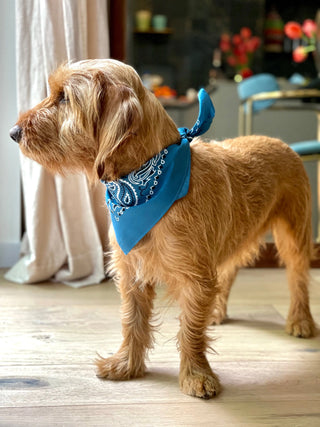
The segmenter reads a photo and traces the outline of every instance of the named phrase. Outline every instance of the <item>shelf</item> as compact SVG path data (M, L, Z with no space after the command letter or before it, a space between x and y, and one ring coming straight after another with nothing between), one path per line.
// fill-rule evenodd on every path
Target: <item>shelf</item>
M134 32L135 34L146 35L168 35L173 33L173 30L170 28L166 28L162 30L155 30L151 28L145 31L142 31L138 29L135 29Z

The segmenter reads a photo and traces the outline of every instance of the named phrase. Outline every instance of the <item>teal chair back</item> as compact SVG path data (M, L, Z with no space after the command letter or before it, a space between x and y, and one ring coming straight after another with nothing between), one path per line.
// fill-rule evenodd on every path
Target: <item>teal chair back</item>
M271 74L265 73L261 73L245 79L237 85L238 95L240 100L244 101L251 96L263 92L271 92L279 90L279 86L275 77ZM252 112L255 113L261 110L271 107L275 103L276 99L269 99L271 100L253 101Z

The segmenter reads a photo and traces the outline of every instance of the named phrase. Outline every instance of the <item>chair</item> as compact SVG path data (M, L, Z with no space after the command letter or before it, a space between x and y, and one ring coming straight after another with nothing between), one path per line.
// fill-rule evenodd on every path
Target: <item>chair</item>
M320 104L308 103L283 104L282 100L309 100L313 101L316 98L320 98L320 89L312 89L280 90L276 78L271 74L263 73L248 78L239 83L237 87L240 100L239 111L239 135L248 135L252 134L254 115L267 108L281 110L296 110L301 109L314 111L317 115L317 136L315 140L298 142L290 144L291 148L298 153L304 162L313 161L317 161L318 175L319 182L320 176ZM318 219L317 242L320 242L320 186L318 182L317 207L318 211Z

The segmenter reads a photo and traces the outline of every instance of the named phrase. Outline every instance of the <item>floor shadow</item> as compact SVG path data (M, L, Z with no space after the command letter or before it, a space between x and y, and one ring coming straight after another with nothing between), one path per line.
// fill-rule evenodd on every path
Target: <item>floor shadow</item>
M248 328L256 330L260 330L267 331L271 333L278 333L282 331L285 336L290 337L285 331L285 320L283 323L266 320L261 320L254 318L250 319L245 319L238 317L227 317L221 325L212 325L217 333L220 329L222 331L224 327L234 326L238 326L242 328ZM317 327L316 334L314 337L306 339L306 340L315 338L320 337L320 329L318 324Z

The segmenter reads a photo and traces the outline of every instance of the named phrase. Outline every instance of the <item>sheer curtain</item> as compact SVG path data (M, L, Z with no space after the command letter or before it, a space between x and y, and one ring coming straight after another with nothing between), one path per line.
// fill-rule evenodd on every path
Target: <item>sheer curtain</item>
M52 279L76 287L97 283L104 279L104 253L107 243L108 218L104 200L105 185L99 183L94 188L90 187L84 175L71 175L67 177L53 176L33 161L21 155L21 169L25 210L26 230L22 245L24 256L5 274L8 280L23 283L33 283ZM32 107L48 95L47 77L60 64L67 60L78 60L90 58L105 58L109 56L109 41L107 0L16 0L16 35L18 111L24 111Z

